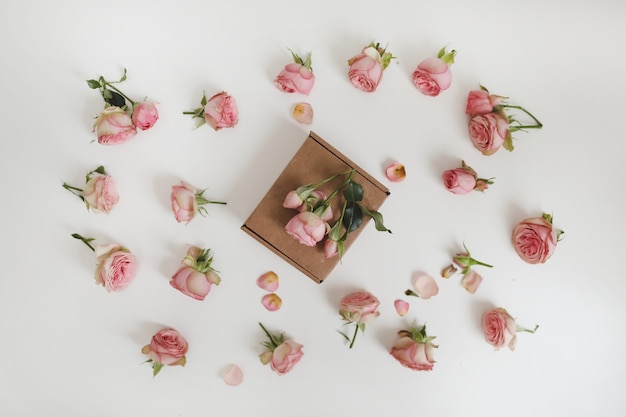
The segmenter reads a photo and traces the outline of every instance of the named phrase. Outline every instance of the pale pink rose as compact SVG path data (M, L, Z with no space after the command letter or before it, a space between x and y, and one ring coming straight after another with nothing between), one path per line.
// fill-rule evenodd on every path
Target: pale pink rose
M490 113L482 115L477 115L472 117L469 123L469 128L470 138L475 148L485 155L490 155L494 153L501 147L509 133L508 120L497 113Z
M324 243L324 254L325 258L331 258L337 255L338 255L338 243L335 241L331 239L326 239Z
M277 311L281 308L282 304L282 300L278 295L274 293L269 293L271 294L267 294L262 297L262 304L267 310L272 312Z
M119 202L119 195L117 191L112 177L108 175L103 175L96 172L91 172L89 175L90 177L85 186L82 195L89 207L96 213L109 213L112 208Z
M433 57L427 59L420 63L412 75L413 82L420 92L428 96L436 96L450 87L452 80L452 74L449 65L440 58Z
M420 298L424 299L428 299L438 294L439 289L437 284L434 278L427 274L421 273L415 275L413 284L416 292Z
M516 333L517 327L515 321L504 308L499 307L490 310L485 313L482 318L482 328L486 341L497 349L507 346L512 352L515 348L516 342Z
M136 127L142 130L146 130L151 128L157 121L159 117L157 108L154 102L150 101L144 101L134 108L132 115L132 120Z
M482 282L483 280L482 276L476 272L472 269L468 269L470 270L465 274L463 276L461 283L465 290L472 294L474 294Z
M505 97L494 95L490 95L488 91L482 90L473 90L468 93L466 108L466 114L473 116L477 115L481 115L493 112L494 109Z
M378 308L380 304L379 300L372 294L366 291L359 291L348 294L341 299L340 304L339 313L346 321L354 323L370 323L380 315Z
M238 110L235 98L225 92L220 92L209 99L205 106L205 120L207 124L217 131L223 128L233 128L238 122Z
M286 340L277 347L275 348L273 352L268 351L261 355L261 361L265 364L269 363L272 370L279 375L283 375L289 372L300 360L304 354L302 345L292 340Z
M348 72L348 76L353 86L365 92L374 92L376 89L382 78L383 72L382 60L379 52L375 47L370 46L363 49L362 53L351 58L348 62L350 66Z
M407 336L403 336L396 341L391 349L390 354L404 366L413 370L422 371L429 371L433 369L435 361L434 359L433 350L435 346L431 343L420 343Z
M98 143L105 145L109 145L120 144L125 142L136 135L136 128L132 121L131 117L121 108L114 106L110 106L103 111L95 120L93 128L97 135Z
M329 224L317 215L308 211L304 211L291 218L285 227L286 232L291 236L299 241L301 244L312 247L314 246L323 239L329 229Z
M184 337L177 331L173 329L162 329L153 336L150 343L142 348L142 353L146 354L153 361L159 364L172 366L179 365L184 366L186 362L186 354L188 350L188 343Z
M300 123L308 125L312 124L313 118L313 110L312 106L308 103L302 102L303 103L298 103L294 106L292 114L295 120Z
M287 193L283 202L283 207L285 208L294 209L298 209L303 205L304 201L301 199L296 190L292 190Z
M279 278L277 274L273 271L268 271L257 278L256 282L259 287L269 292L274 292L278 289L279 285Z
M136 257L126 249L117 244L109 244L105 245L95 245L94 250L98 263L95 275L96 283L102 285L107 291L112 292L120 291L127 287L134 278L136 273Z
M243 382L243 373L241 369L236 365L230 365L226 370L223 376L223 379L226 384L232 386L237 386Z
M406 172L405 167L403 164L396 162L389 164L386 169L385 173L388 180L392 182L399 182L403 181L406 177Z
M395 307L397 313L400 317L404 317L408 312L410 307L409 303L403 300L399 299L398 299L394 301L394 309Z
M556 248L558 237L551 223L543 217L528 218L517 224L513 230L512 239L515 250L521 259L528 263L533 264L544 263L551 257Z
M206 296L210 291L212 285L219 285L221 279L215 271L211 270L205 273L203 273L189 266L181 266L171 278L170 285L184 294L196 300L204 300Z
M447 170L442 174L442 178L445 188L452 193L460 195L467 194L475 189L477 182L476 176L462 168L455 168L457 169Z
M274 82L277 88L283 92L292 93L297 92L308 96L314 85L315 77L310 69L298 63L291 63L286 65L276 78Z
M196 199L196 194L198 190L194 187L187 183L181 181L181 185L172 186L171 196L170 197L172 210L178 223L184 222L189 223L195 216L198 210L198 205Z

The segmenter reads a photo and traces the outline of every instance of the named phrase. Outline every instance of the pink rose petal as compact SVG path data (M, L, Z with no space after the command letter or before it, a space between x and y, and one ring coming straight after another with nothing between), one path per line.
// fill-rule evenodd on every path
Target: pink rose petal
M462 279L462 285L469 293L474 294L480 285L483 280L482 276L474 271L475 270L470 269L467 274L464 275Z
M274 271L269 271L258 277L256 282L259 287L269 292L274 292L278 289L279 285L279 277Z
M272 294L266 294L262 299L262 303L265 308L269 311L276 311L280 309L282 305L282 301L280 297L274 293L270 293Z
M397 312L397 313L400 317L404 317L408 312L410 307L409 303L403 300L399 299L398 299L394 301L394 306Z
M232 386L236 386L242 383L243 379L243 373L241 369L236 365L230 365L227 369L223 376L223 379L226 384Z
M417 294L423 299L428 299L438 294L439 289L437 284L434 278L427 274L420 273L415 276L414 281L414 286Z
M308 125L312 123L313 117L313 110L310 104L305 102L301 103L297 103L294 107L293 111L293 115L294 119L300 123Z
M390 181L395 182L399 182L404 180L406 176L406 171L404 165L396 162L389 165L386 169L386 176Z

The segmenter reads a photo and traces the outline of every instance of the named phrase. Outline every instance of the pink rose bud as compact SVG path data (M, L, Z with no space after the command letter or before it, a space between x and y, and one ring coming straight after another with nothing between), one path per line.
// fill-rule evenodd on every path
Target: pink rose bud
M221 279L215 271L208 271L204 273L188 266L181 266L172 277L170 281L170 285L184 294L196 300L204 300L206 296L210 291L212 285L219 285Z
M434 278L428 274L420 273L415 276L413 284L414 284L415 291L420 298L424 299L428 299L438 294L439 289L437 284Z
M312 247L314 246L323 239L329 229L329 224L317 215L311 212L306 211L299 213L290 220L285 227L286 232L291 236L299 241L301 244Z
M283 375L289 372L301 359L304 353L303 350L303 345L291 340L286 340L272 350L267 351L260 355L261 362L265 365L269 363L272 370L279 375Z
M283 92L292 93L297 92L308 96L314 85L315 77L310 69L299 63L294 63L287 64L276 78L274 82L277 88Z
M399 299L398 299L394 301L394 306L398 315L403 318L408 312L410 307L409 303L403 300Z
M516 333L517 327L515 321L504 308L499 307L490 310L485 313L482 318L482 328L486 341L493 346L497 350L505 346L509 348L512 352L515 348L516 342Z
M178 223L184 222L189 223L195 216L198 210L198 205L196 199L196 194L198 190L194 187L187 183L181 181L181 185L172 186L171 196L170 197L172 210Z
M294 209L298 209L302 206L304 202L303 201L298 194L296 190L291 190L293 191L289 191L285 198L283 202L283 207L285 208Z
M188 343L184 337L177 331L173 329L162 329L153 336L150 344L142 347L142 353L148 356L148 362L152 362L153 372L153 376L157 375L163 366L185 366L186 362L186 354L188 350Z
M136 273L136 257L126 249L117 244L109 244L107 245L96 245L94 250L98 263L95 275L96 283L101 285L109 292L114 292L122 290L126 288L134 278Z
M157 109L155 103L151 101L144 101L134 108L132 115L132 120L136 127L142 130L146 130L151 128L157 121L159 117Z
M482 276L476 272L472 269L469 269L466 274L464 274L461 282L463 287L467 291L471 294L475 294L475 293L483 280Z
M468 93L466 108L466 114L473 116L478 115L482 115L493 112L495 107L502 102L505 97L494 95L490 95L488 91L480 89L482 90L473 90Z
M381 55L377 48L371 46L363 49L362 53L351 58L348 62L350 66L348 73L349 78L354 87L366 92L374 92L382 79L383 69Z
M279 285L279 278L276 273L272 271L268 271L257 278L256 282L259 287L269 292L274 292L278 289Z
M442 178L445 188L452 193L462 195L473 191L476 185L476 177L462 168L456 168L458 169L448 170L442 174Z
M243 373L241 369L236 365L230 365L226 370L223 376L223 379L226 384L232 386L237 386L243 382Z
M104 175L93 171L88 176L89 180L88 180L82 193L82 195L89 208L90 208L97 213L109 213L114 206L119 202L119 195L117 191L112 177L108 175Z
M457 268L452 264L451 264L446 267L442 269L441 274L442 277L447 279L448 278L457 272Z
M441 91L448 89L450 87L452 80L451 70L446 62L439 58L432 57L427 59L420 63L412 75L412 79L415 86L425 95L434 97L439 95Z
M209 99L205 106L205 120L207 124L217 131L223 128L231 128L238 124L238 110L235 98L225 92L220 92Z
M393 182L400 182L404 180L406 176L405 165L396 162L391 164L387 167L385 172L387 179Z
M517 224L513 230L512 239L513 245L518 256L524 261L530 264L537 264L546 262L553 254L556 248L559 236L553 228L551 221L551 216L544 214L544 217L539 217L526 219Z
M110 106L103 111L95 120L93 128L97 135L98 143L105 145L111 145L124 143L136 135L136 128L130 117L123 109L114 106Z
M297 103L294 107L293 112L293 116L296 121L303 124L310 125L313 120L313 110L312 106L308 103L303 102L301 103Z
M282 305L282 300L277 294L273 293L269 294L267 294L262 297L262 304L268 311L272 311L272 312L276 311L280 309Z
M489 113L487 114L474 116L470 119L469 128L470 138L475 148L479 150L484 155L491 155L497 151L504 143L509 134L510 136L508 120L497 113Z
M337 255L338 255L338 243L331 239L329 238L325 240L324 245L324 254L325 258L331 258Z

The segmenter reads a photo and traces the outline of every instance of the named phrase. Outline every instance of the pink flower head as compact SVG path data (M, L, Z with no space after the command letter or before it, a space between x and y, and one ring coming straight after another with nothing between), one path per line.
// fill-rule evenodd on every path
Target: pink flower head
M243 373L240 367L236 365L230 365L226 370L223 375L223 379L226 384L232 386L237 386L243 382Z
M269 311L273 311L271 312L277 311L281 308L282 304L282 300L278 295L274 293L269 293L271 294L267 294L262 297L262 305Z
M476 272L472 269L469 269L466 274L464 274L461 282L463 287L467 291L471 294L475 293L483 280L482 276Z
M517 224L513 230L512 239L514 247L516 252L522 260L530 264L544 263L550 258L555 251L559 236L553 228L551 215L545 214L540 217L526 219Z
M171 196L170 197L172 210L178 223L184 222L189 223L195 216L198 211L198 205L196 199L197 189L188 183L181 182L181 185L172 186Z
M403 181L406 177L406 173L405 166L400 163L396 162L390 164L386 169L385 173L388 180L392 182L399 182Z
M479 150L484 155L491 155L497 151L505 142L505 141L510 134L509 129L509 123L507 119L498 113L489 113L487 114L474 116L470 119L469 128L470 138L475 148Z
M114 180L111 176L94 171L93 171L87 175L88 179L84 189L82 192L82 196L88 207L97 213L109 213L114 206L119 202L119 195L115 186Z
M259 287L269 292L274 292L278 289L279 285L279 278L277 274L273 271L268 271L257 278L256 282Z
M515 349L516 341L516 330L517 326L515 321L504 308L499 307L490 310L485 313L482 318L482 328L485 339L490 344L497 350L505 346L513 351Z
M309 103L303 102L302 103L298 103L294 106L292 114L295 120L300 123L308 125L312 124L313 118L313 108Z
M364 324L370 323L380 315L378 308L380 304L379 300L372 294L366 291L359 291L348 294L341 299L340 304L339 312L344 320L351 323Z
M303 345L296 342L290 339L285 340L284 334L276 335L271 334L260 322L259 324L269 339L263 344L267 350L258 356L264 365L270 364L272 370L279 375L283 375L289 372L301 359L303 355Z
M124 143L136 135L136 128L130 116L121 108L114 106L109 106L95 120L93 128L97 135L98 143L105 145L111 145Z
M234 97L223 91L208 99L204 108L204 117L207 124L217 131L223 128L233 128L238 122L238 109Z
M493 183L492 179L488 179L478 178L477 173L462 160L462 166L458 168L446 171L442 174L442 178L445 188L449 191L455 194L466 194L474 190L483 191L487 189L489 185Z
M292 190L287 193L283 202L283 207L285 208L294 209L298 209L302 206L304 202L296 190Z
M95 274L96 283L102 285L107 291L112 292L120 291L127 287L134 278L136 273L136 258L130 251L117 244L109 244L105 245L96 245L94 249L98 264Z
M154 126L158 119L159 118L158 111L154 102L150 101L144 101L134 108L132 115L132 120L135 126L141 130L145 130L149 129Z
M391 54L384 49L380 48L379 44L372 43L363 49L361 54L355 56L348 60L349 67L348 76L354 87L366 92L374 92L377 88L382 78L384 69L389 65L390 60L394 58Z
M173 329L162 329L153 336L150 343L142 348L142 353L148 356L153 368L153 375L156 376L163 366L185 366L186 362L186 354L188 350L188 343L184 337L177 331Z
M473 90L468 93L466 108L466 114L473 116L487 114L493 112L496 106L502 102L506 97L494 95L490 95L486 89L479 90Z
M314 246L323 239L329 229L329 224L319 216L309 211L305 211L297 214L289 221L285 227L286 232L291 236L299 241L301 244L312 247Z
M184 294L196 300L204 300L206 296L210 291L212 285L219 285L222 279L211 266L213 259L209 249L203 249L194 246L189 249L186 256L182 262L183 266L171 277L170 285Z
M404 317L408 312L410 307L409 303L405 301L400 299L396 299L394 302L394 309L395 307L397 313L400 317Z
M415 291L420 298L424 299L428 299L438 294L439 289L437 284L435 280L432 276L422 273L418 273L414 278L413 284L414 284Z
M432 343L435 337L426 335L425 325L420 329L413 327L408 331L405 330L398 332L399 338L391 348L390 353L401 365L410 369L420 371L429 371L433 369L435 362L433 352L438 346Z
M293 57L295 62L286 65L276 78L274 82L277 88L283 92L292 93L297 92L306 95L308 95L314 86L315 78L311 69L310 55L306 62L292 52Z
M331 258L339 254L339 247L338 242L329 238L325 240L324 245L324 254L325 258Z

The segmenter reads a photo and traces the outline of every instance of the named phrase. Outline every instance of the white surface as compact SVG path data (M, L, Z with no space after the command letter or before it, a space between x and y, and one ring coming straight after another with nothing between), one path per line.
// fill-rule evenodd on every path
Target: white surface
M626 3L619 1L330 2L254 1L210 2L68 1L45 2L6 0L0 5L1 176L3 194L0 278L0 411L6 416L357 416L412 414L435 416L618 416L626 414L626 351L623 261L625 224L624 209L624 53ZM370 225L324 284L318 286L238 229L309 132L290 118L291 106L298 101L310 101L316 113L312 129L390 187L392 194L381 210L394 235L379 233ZM516 133L516 152L484 157L472 147L466 131L465 96L480 83L530 110L545 124L544 130ZM123 90L132 97L158 100L161 118L155 127L122 146L104 147L92 142L91 119L101 108L101 98L84 81L101 75L114 80L125 66L129 71ZM417 270L437 275L465 240L475 257L493 264L476 296L464 292L458 277L439 281L440 294L429 301L412 298L409 316L399 319L393 308ZM123 293L111 294L93 283L94 257L84 245L69 236L73 232L126 245L139 257L137 278ZM544 265L526 265L516 255L508 239L515 222L543 211L554 213L555 226L567 231L554 256ZM172 290L167 282L191 243L212 248L223 280L202 303ZM427 374L401 367L388 353L396 332L412 321L428 324L429 333L437 335L436 368ZM381 315L349 351L339 334L338 299L353 289L371 290L382 301ZM387 44L397 58L387 69L378 91L368 96L348 84L346 61L373 39ZM80 184L85 173L101 164L116 178L122 200L109 216L92 214L60 184ZM187 367L165 368L155 379L139 350L162 325L177 328L190 342ZM446 45L458 51L452 87L437 98L423 97L409 81L414 66ZM241 112L238 127L216 133L205 126L194 131L192 119L180 113L197 106L204 89L209 95L225 89L236 97ZM482 312L491 305L505 306L523 326L541 325L536 335L520 334L517 351L494 351L483 339L479 326ZM305 345L305 356L290 374L280 377L258 362L263 337L257 321L276 331L282 330ZM208 197L228 200L228 206L209 206L210 216L185 225L176 223L169 207L169 187L181 180L206 188ZM271 80L290 59L288 48L303 54L312 49L316 86L309 97L279 93ZM439 174L462 160L497 182L487 192L458 197L443 190ZM268 269L279 273L283 309L272 314L264 310L256 278ZM402 183L389 185L382 171L387 162L398 159L406 165L409 177ZM230 388L220 378L230 363L239 364L246 375L242 385Z

